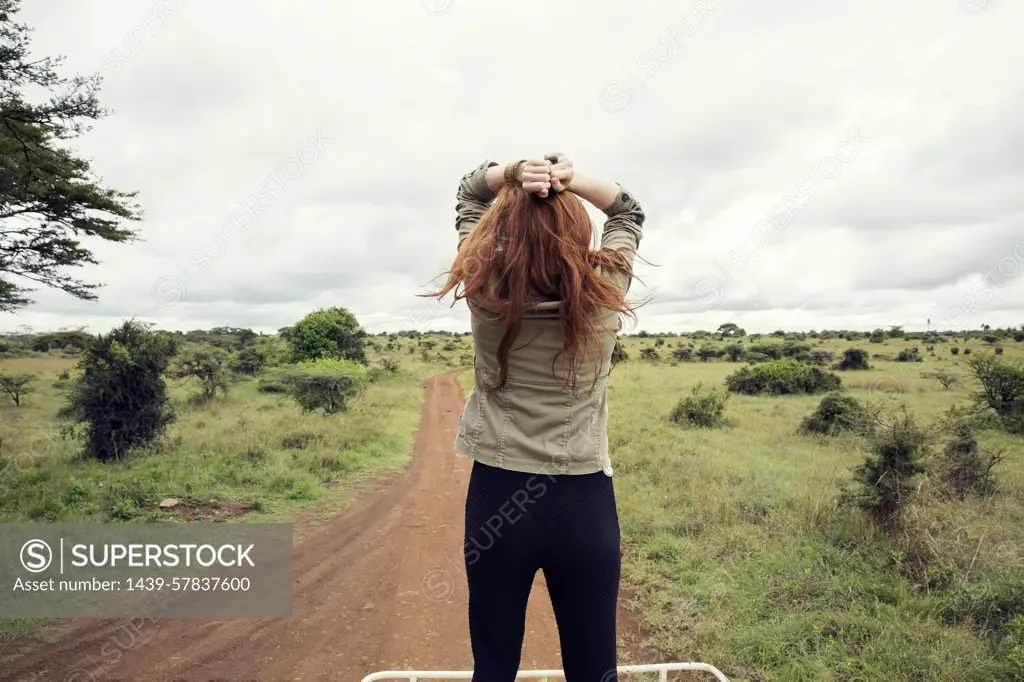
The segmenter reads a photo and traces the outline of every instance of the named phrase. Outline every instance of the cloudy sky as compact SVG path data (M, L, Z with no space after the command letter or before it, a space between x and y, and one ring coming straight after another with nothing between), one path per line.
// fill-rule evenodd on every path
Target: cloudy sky
M311 0L26 0L20 18L35 28L33 47L38 55L65 54L67 72L105 74L101 102L114 112L77 143L109 186L140 192L142 243L95 246L102 263L83 275L106 285L97 303L80 302L58 292L36 291L36 304L16 315L0 313L0 331L86 326L100 332L131 316L177 330L227 325L273 331L322 306L348 306L371 333L411 328L469 330L468 311L414 298L453 258L455 188L462 175L480 163L565 151L582 171L616 180L638 197L648 214L633 293L653 298L640 312L639 328L654 331L712 329L731 320L752 331L890 326L955 328L1024 324L1024 46L1020 42L1024 3L1013 0L702 0L677 2L414 0L378 2Z

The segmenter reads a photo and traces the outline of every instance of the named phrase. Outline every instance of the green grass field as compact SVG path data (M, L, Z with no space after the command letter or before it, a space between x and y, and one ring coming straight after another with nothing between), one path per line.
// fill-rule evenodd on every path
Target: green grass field
M978 437L983 448L1007 447L1007 460L997 469L1003 493L985 500L937 503L931 498L910 510L910 538L890 538L875 530L857 511L837 506L838 491L851 480L850 469L865 459L864 445L855 437L828 438L795 435L802 418L814 410L821 397L730 397L725 414L731 426L716 430L682 429L667 419L673 406L697 382L716 387L741 365L721 361L680 363L639 361L640 349L654 345L653 340L630 338L624 341L630 359L614 368L610 391L610 437L622 528L629 549L623 573L657 645L674 657L706 660L747 680L1012 680L1024 670L1010 663L999 635L942 623L943 604L952 596L1016 570L1016 583L1005 589L1018 590L1024 557L1024 440L988 431ZM948 354L947 345L936 345L936 354L922 364L872 360L873 370L839 373L852 396L904 403L923 423L935 418L951 405L968 401L971 388L965 368ZM899 553L910 541L928 544L940 561L949 561L958 582L944 593L930 592L900 572ZM884 344L827 340L821 347L839 354L849 346L892 356L917 343L891 340ZM938 368L965 377L959 385L945 391L936 380L920 376ZM1022 357L1022 344L1010 343L1005 357ZM968 345L980 353L986 344L976 341Z
M673 361L670 352L684 337L663 338L658 361L641 360L640 352L657 339L623 338L629 359L612 370L610 438L625 547L624 580L654 644L673 659L710 661L737 680L950 681L1023 679L1022 617L1006 626L1005 610L1024 601L1024 440L993 430L978 434L983 449L1005 449L1006 459L996 469L1001 492L993 497L962 501L940 497L927 474L920 477L920 497L906 509L907 528L895 537L878 530L859 511L838 505L839 494L867 453L861 438L796 435L801 420L815 409L821 396L767 397L730 396L722 429L686 429L668 420L673 407L698 382L714 388L745 363ZM155 507L162 497L181 498L189 520L212 519L215 512L248 521L282 517L318 503L337 511L358 481L402 466L408 459L423 395L420 380L463 362L472 342L463 336L444 357L390 354L401 361L400 374L370 388L352 410L330 419L302 413L287 397L257 392L255 381L238 383L209 407L193 407L187 397L194 387L176 384L172 392L179 419L168 431L162 450L112 466L79 460L74 446L60 437L54 415L63 402L64 389L52 386L58 372L74 363L51 357L2 360L0 371L39 371L43 377L23 408L0 407L0 434L7 463L0 512L3 521L148 521L181 519L181 510L161 511ZM863 400L904 405L925 425L951 406L968 403L973 387L962 356L953 357L944 343L919 364L873 358L871 371L839 372L846 391ZM921 342L891 339L884 343L804 340L838 355L851 346L891 357ZM943 580L940 588L904 566L910 554L928 557ZM942 369L962 379L948 391L927 374ZM32 623L8 620L0 636L31 632ZM1007 360L1024 358L1024 343L1005 342ZM991 349L979 339L954 344L978 353ZM465 390L472 386L472 372L459 376Z

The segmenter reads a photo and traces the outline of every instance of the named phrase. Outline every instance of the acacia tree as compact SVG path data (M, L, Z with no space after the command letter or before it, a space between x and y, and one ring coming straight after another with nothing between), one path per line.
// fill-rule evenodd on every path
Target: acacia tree
M31 290L16 284L12 277L27 280L63 291L79 299L95 300L98 284L85 282L68 274L65 269L98 263L91 250L79 240L85 236L115 242L135 240L137 234L123 223L141 219L141 211L132 201L136 193L102 188L88 161L75 155L65 144L88 131L90 123L110 113L100 107L96 96L101 78L97 75L62 78L55 71L64 58L29 58L29 27L13 20L20 7L20 0L0 0L0 312L11 312L32 302L23 295ZM49 97L31 102L22 94L47 92Z
M23 398L28 394L35 390L30 384L35 379L35 375L28 373L22 373L12 375L0 374L0 391L8 395L16 406L20 406Z

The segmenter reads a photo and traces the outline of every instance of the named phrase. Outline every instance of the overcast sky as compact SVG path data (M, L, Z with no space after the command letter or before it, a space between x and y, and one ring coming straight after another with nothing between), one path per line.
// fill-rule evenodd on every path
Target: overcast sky
M86 326L98 333L131 316L174 330L227 325L273 331L322 306L345 306L372 332L414 328L468 331L470 314L462 307L424 305L416 297L455 254L454 195L460 177L487 158L500 162L564 150L580 170L618 181L638 198L648 214L633 293L653 298L640 312L638 329L682 332L736 322L750 331L903 326L953 328L1024 324L1024 3L1013 0L704 0L677 2L415 0L371 2L239 0L26 0L20 19L33 26L36 55L66 54L67 73L104 73L101 102L115 112L76 143L110 187L140 191L142 243L95 246L102 263L83 276L106 284L97 303L80 302L59 292L37 290L34 304L17 315L0 314L0 331Z

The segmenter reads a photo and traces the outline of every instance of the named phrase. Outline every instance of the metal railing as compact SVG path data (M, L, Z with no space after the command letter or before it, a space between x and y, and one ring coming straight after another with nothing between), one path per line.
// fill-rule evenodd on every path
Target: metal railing
M667 682L669 672L678 671L697 671L708 672L721 682L729 682L728 678L712 665L694 662L622 666L616 669L619 674L658 672L660 682ZM385 671L372 673L363 678L361 682L375 682L381 680L407 680L411 682L428 679L454 680L459 679L472 679L473 671L469 671ZM516 679L539 679L539 682L549 682L550 678L564 679L564 670L531 670L518 672Z

